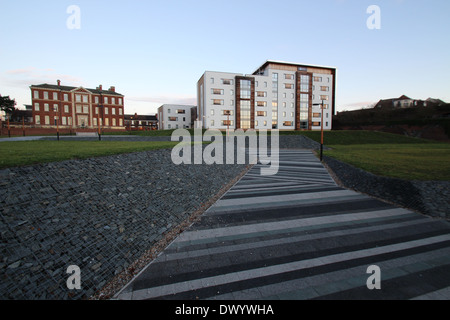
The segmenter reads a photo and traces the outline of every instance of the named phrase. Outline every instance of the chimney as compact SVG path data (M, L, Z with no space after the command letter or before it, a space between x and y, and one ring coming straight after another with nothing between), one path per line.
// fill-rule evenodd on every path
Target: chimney
M109 90L110 91L115 92L115 87L113 86L111 86Z
M61 85L61 81L59 80L57 80L57 85L60 86Z
M102 91L102 85L100 83L99 88L99 90Z

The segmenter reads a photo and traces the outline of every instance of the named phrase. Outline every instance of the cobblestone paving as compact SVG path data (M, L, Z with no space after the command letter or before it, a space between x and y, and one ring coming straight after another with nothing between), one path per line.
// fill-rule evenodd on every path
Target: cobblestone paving
M2 170L0 172L0 299L81 299L89 297L115 275L125 269L146 250L163 237L165 233L185 219L213 196L225 185L244 170L244 165L209 166L205 165L185 165L175 166L170 159L170 149L104 157L80 161L74 160ZM77 265L81 269L82 291L67 290L66 282L69 276L66 272L69 265Z

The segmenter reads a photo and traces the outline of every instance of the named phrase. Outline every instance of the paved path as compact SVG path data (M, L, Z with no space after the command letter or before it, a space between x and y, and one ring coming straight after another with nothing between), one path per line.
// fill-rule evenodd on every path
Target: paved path
M277 175L270 177L260 176L258 164L230 190L196 223L178 237L166 250L137 277L115 296L119 299L284 299L450 299L450 225L446 222L426 217L337 186L318 160L308 151L292 151L282 151L280 158L280 169ZM371 274L366 273L370 265L379 265L381 272L381 290L368 290L366 283Z

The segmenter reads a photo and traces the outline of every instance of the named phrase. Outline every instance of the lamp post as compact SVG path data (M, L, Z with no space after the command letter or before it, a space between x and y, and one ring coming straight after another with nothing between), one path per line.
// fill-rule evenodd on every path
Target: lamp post
M321 104L313 104L313 106L321 106L321 139L320 156L320 160L322 163L323 157L323 150L324 138L323 121L324 102L324 100L323 99Z
M102 112L102 117L100 120L100 112L102 109L102 95L100 91L100 97L98 107L97 117L98 127L98 133L99 141L101 141L101 127L103 124L103 114Z

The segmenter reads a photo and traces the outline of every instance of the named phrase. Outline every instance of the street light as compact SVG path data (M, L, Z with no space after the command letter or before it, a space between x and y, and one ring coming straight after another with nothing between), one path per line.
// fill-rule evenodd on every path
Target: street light
M323 122L323 117L324 105L324 101L323 99L321 104L315 103L317 104L313 104L313 106L321 106L321 139L320 156L320 160L322 163L323 157L323 149L324 139Z
M99 141L101 141L101 127L103 124L103 108L102 110L103 105L103 100L102 93L100 90L100 97L98 107L97 117L98 129L98 133ZM102 117L100 120L100 113L102 111Z

